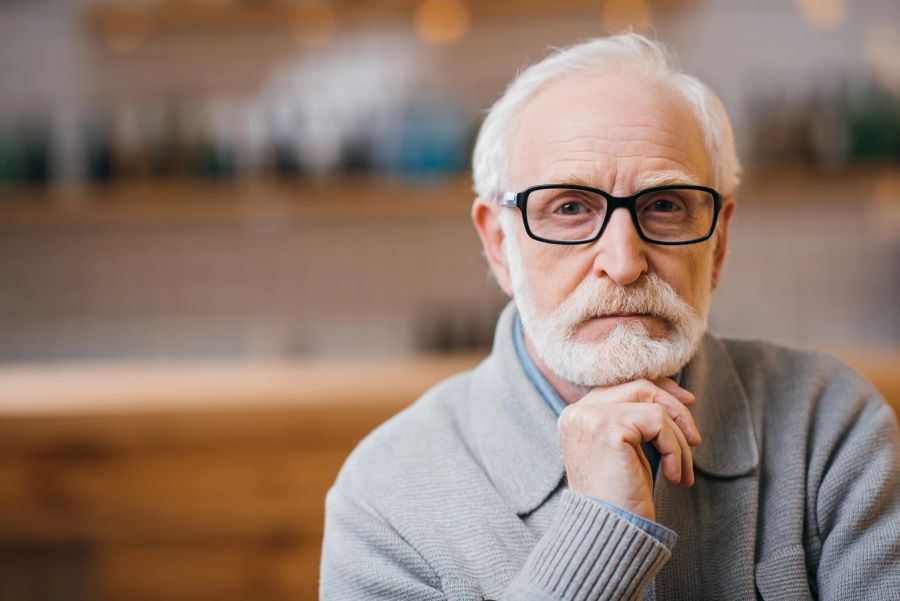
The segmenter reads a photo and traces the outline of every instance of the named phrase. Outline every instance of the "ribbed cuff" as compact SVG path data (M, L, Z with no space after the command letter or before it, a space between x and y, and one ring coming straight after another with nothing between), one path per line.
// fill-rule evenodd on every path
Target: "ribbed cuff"
M670 550L673 548L677 540L677 533L657 522L649 520L625 509L617 506L599 498L587 495L593 501L604 505L611 510L642 529L661 542Z
M606 507L585 496L566 490L562 494L558 510L550 529L534 548L522 570L507 591L506 599L548 599L574 601L585 601L597 599L623 600L640 598L646 586L671 556L671 552L659 541L643 530Z

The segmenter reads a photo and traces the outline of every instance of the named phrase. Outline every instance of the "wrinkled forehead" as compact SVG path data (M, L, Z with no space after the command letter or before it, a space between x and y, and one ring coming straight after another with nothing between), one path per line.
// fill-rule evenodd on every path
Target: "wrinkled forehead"
M681 172L698 183L711 186L709 162L703 142L703 134L692 107L682 94L657 76L617 71L601 74L570 74L548 82L526 101L515 116L507 141L510 184L520 189L529 185L575 179L612 191L627 191L665 172L671 175Z

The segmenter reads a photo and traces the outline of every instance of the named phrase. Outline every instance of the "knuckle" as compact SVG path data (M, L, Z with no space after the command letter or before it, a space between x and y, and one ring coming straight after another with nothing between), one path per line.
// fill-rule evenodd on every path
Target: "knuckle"
M602 433L608 429L609 419L607 412L603 411L594 411L584 416L583 425L585 431L592 435L597 435Z
M570 406L561 413L557 426L559 436L571 443L576 443L580 440L606 444L631 439L633 427L626 416L617 411L618 405L584 407L577 409L577 404Z
M610 439L615 442L621 444L627 444L631 437L631 433L629 432L627 428L621 427L616 427L609 430L608 434Z
M581 429L584 421L584 409L575 405L568 405L561 413L558 422L558 427L562 430L569 431Z
M584 432L592 437L599 437L605 435L616 422L614 415L606 408L596 408L594 411L587 412L583 415L581 424Z
M560 432L567 432L572 429L573 422L577 419L577 414L569 409L571 408L568 407L562 411L557 422L557 427Z

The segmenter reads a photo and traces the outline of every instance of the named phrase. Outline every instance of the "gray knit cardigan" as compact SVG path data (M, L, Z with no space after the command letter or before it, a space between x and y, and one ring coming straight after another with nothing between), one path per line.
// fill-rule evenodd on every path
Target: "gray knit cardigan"
M704 441L694 452L696 484L688 489L657 478L654 494L658 521L679 534L672 551L621 517L566 487L555 416L525 376L512 344L513 305L499 318L493 353L476 368L445 381L369 435L348 458L327 498L320 592L323 601L420 600L542 600L646 599L779 600L836 599L900 601L900 437L894 412L863 378L833 358L752 341L723 340L707 335L681 381L699 399L691 409Z

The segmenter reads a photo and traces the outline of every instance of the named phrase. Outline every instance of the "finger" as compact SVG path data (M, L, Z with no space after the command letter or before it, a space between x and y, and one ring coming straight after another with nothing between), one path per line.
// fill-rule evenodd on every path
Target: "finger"
M675 422L687 441L693 445L701 444L701 436L692 415L685 405L668 393L663 392L652 397L652 403L657 404L664 408L669 418Z
M669 416L681 429L689 442L694 445L700 444L701 440L699 431L690 412L682 402L670 393L645 378L614 387L594 389L579 401L577 405L604 405L618 403L641 403L656 404L664 408Z
M669 378L660 378L652 382L672 395L684 405L689 406L696 402L696 397L689 391L681 387ZM702 442L702 438L690 411L679 411L679 417L672 416L685 433L688 440L691 445L696 446Z
M677 403L683 404L677 397L656 384L646 379L639 379L615 386L594 388L577 403L594 404L632 403L647 402L655 395L664 394L672 397Z
M694 481L692 451L681 429L666 415L658 438L649 442L660 452L664 475L673 483L691 486ZM667 432L671 432L676 447L672 446L673 440L667 436Z
M692 486L695 480L693 466L692 451L689 445L686 450L682 455L682 479L681 484L688 486Z
M695 395L686 389L683 388L670 378L663 377L652 381L653 383L662 388L674 396L684 404L688 406L693 405L696 401Z
M663 385L683 392L682 396L686 399L688 394L693 403L693 395L677 386L673 381L667 378L659 380L645 384L645 393L649 402L663 406L669 416L679 427L690 444L695 445L700 444L701 436L692 415L683 402L669 391L655 383L664 380Z
M682 479L682 447L677 440L677 436L673 431L678 429L665 427L660 432L659 436L651 442L660 452L661 458L660 460L664 476L672 483L680 483ZM661 450L666 448L666 452Z
M680 428L675 424L671 422L671 427L676 438L680 446L680 454L678 458L680 465L680 480L673 483L679 483L688 486L692 485L694 480L693 475L693 467L692 450ZM669 461L676 461L674 457Z
M627 408L627 412L623 417L627 418L637 429L642 440L646 441L653 445L660 454L663 473L670 482L688 485L693 482L692 465L692 455L688 444L681 430L660 406L636 404Z

